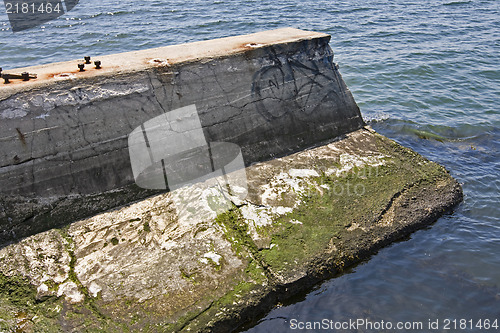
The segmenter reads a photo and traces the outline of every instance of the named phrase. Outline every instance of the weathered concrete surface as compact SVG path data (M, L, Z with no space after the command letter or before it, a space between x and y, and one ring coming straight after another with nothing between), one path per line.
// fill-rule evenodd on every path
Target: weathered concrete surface
M434 221L462 199L462 189L445 169L367 128L343 136L332 143L248 167L249 195L245 202L235 201L232 210L219 214L212 210L210 190L198 186L160 195L74 223L62 229L46 231L0 250L0 328L27 332L86 331L119 332L140 330L148 332L199 331L231 332L276 304L365 258L384 245ZM189 201L194 205L179 212L173 203L177 200Z
M37 73L39 78L27 82L15 81L10 84L0 84L0 244L151 195L134 185L127 144L127 135L146 121L166 112L188 105L196 105L207 142L230 142L240 146L246 165L295 152L317 143L360 128L363 123L359 110L333 62L333 53L328 44L330 35L291 29L279 29L255 34L100 57L104 68L98 70L87 64L86 72L78 72L75 61L4 71Z

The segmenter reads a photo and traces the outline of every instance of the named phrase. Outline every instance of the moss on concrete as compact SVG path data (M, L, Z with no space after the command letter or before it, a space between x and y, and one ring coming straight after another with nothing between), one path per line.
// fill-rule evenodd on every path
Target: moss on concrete
M67 242L67 250L71 256L68 280L76 283L79 289L85 296L84 302L79 304L68 304L63 297L51 296L38 297L36 288L26 278L19 276L6 276L0 272L0 320L0 329L19 332L63 332L66 325L61 326L61 323L69 323L73 327L82 327L82 332L124 332L125 327L102 315L95 304L95 300L89 296L88 290L81 283L78 279L74 268L76 259L72 249L72 240L65 229L61 229L60 233ZM57 290L59 285L52 280L43 281L50 290Z
M27 280L17 276L7 276L0 273L0 293L6 300L14 305L22 307L28 307L35 303L36 290Z
M249 252L253 254L257 253L257 247L249 236L248 233L248 225L242 217L241 213L237 207L233 206L233 208L220 214L216 217L215 221L222 229L226 238L231 244L236 254L243 256Z
M309 263L320 253L334 249L342 237L349 233L361 233L363 229L359 228L348 229L354 225L368 228L376 224L397 196L415 186L421 186L434 183L440 179L449 180L451 178L445 169L437 164L429 161L416 153L395 143L388 139L378 136L377 141L380 150L391 156L384 164L376 167L354 168L341 176L328 176L323 173L320 177L312 179L315 185L325 185L329 188L321 191L317 190L318 186L311 186L311 190L301 197L302 204L291 213L278 218L273 227L276 231L272 237L273 248L261 250L263 261L274 270L279 272Z
M29 283L28 279L18 276L7 276L0 273L0 329L5 331L26 332L60 332L61 328L57 320L63 307L61 301L56 297L49 297L42 300L36 298L37 292L35 287Z

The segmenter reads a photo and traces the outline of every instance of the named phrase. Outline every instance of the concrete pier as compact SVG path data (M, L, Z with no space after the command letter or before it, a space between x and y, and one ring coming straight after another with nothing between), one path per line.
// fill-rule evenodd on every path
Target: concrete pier
M89 65L84 72L78 72L77 61L6 71L37 73L37 79L0 85L0 225L2 233L0 253L0 330L57 332L66 331L125 332L231 332L242 327L276 305L359 262L389 244L434 221L462 201L462 189L446 169L364 126L359 110L334 63L328 35L292 29L281 29L254 34L102 57L102 70ZM181 158L170 165L162 154ZM197 176L191 184L184 174ZM178 178L174 188L170 171Z

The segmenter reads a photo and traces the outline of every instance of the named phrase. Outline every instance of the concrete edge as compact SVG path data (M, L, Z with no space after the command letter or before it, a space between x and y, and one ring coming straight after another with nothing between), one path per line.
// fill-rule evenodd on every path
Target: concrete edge
M19 74L23 72L36 73L38 78L28 81L14 80L8 85L0 83L0 100L21 91L38 88L59 82L63 82L68 79L75 80L105 76L127 74L162 67L168 67L198 61L204 61L231 56L260 49L262 48L315 39L327 39L327 43L332 36L328 34L291 28L282 28L273 30L241 35L168 46L150 49L100 56L91 59L91 64L86 66L85 72L80 72L77 67L77 63L82 63L83 59L52 63L49 64L4 70L2 74ZM101 60L103 69L95 70L93 60ZM61 79L61 73L67 77Z

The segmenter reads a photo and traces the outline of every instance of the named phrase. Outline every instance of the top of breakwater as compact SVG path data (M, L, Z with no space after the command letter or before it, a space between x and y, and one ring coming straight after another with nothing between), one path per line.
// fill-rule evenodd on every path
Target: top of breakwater
M157 67L168 67L179 64L212 59L243 53L263 47L319 38L331 39L329 34L301 30L293 28L282 28L250 34L168 46L143 50L100 56L92 56L91 52L82 55L81 59L13 69L3 69L2 74L20 74L25 73L36 74L36 78L25 82L21 79L11 79L8 84L0 81L0 100L23 90L42 87L60 81L83 79L98 76L108 76L141 71ZM86 63L84 56L91 56L90 63ZM95 60L100 61L100 69L96 69ZM84 71L80 71L78 64L84 63Z

